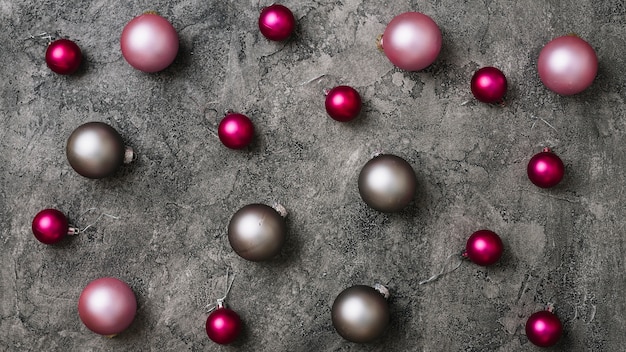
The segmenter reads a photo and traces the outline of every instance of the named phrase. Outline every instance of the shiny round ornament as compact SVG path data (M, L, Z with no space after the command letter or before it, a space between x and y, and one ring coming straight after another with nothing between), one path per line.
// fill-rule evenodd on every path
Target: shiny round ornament
M78 307L78 312L81 320L87 328L98 334L112 337L120 333L130 326L135 316L137 307L135 295L129 286L121 280L110 277L105 277L90 282L83 290L79 298Z
M538 61L538 71L541 81L551 90L562 95L573 95L581 92L590 86L593 82L596 76L598 68L598 60L594 49L584 40L574 35L566 35L555 39L551 41L541 50Z
M488 266L496 263L501 258L503 251L503 244L499 236L495 232L488 230L479 230L472 234L467 241L464 256L468 257L474 263L481 266Z
M563 330L561 322L555 314L547 310L534 313L527 320L525 327L526 334L530 342L541 347L549 347L555 345L559 340L562 334L562 330Z
M507 81L503 72L494 67L484 67L476 71L471 80L471 90L475 98L480 101L486 103L498 103L502 102L507 90Z
M208 317L206 321L206 331L209 338L216 343L221 344L228 344L234 342L240 334L242 323L238 314L234 311L222 305L212 312Z
M332 323L338 333L345 339L353 342L362 343L370 342L381 336L389 323L390 317L389 307L387 302L388 292L383 286L379 286L385 290L382 292L372 287L363 285L356 285L342 291L335 299L331 311Z
M78 45L73 41L66 39L59 39L49 44L46 53L45 59L47 65L53 72L64 75L69 75L75 72L79 68L82 61L82 54Z
M337 86L329 91L326 96L325 105L326 110L329 116L336 121L345 122L352 120L359 115L361 108L361 98L358 92L353 88L349 86Z
M268 260L279 254L286 239L286 224L283 216L278 211L271 207L263 204L250 204L243 207L236 212L231 219L228 228L228 238L231 246L236 253L243 258L252 261L261 261Z
M285 6L278 4L273 4L273 5L263 8L258 21L258 25L261 32L267 39L274 41L282 41L288 39L295 29L295 19L293 13Z
M437 24L427 15L417 12L407 12L394 17L387 26L380 41L380 45L383 49L384 53L393 64L401 69L409 71L419 71L431 65L436 59L441 49L442 41L442 37L441 32Z
M527 174L532 183L541 188L548 188L556 186L561 181L564 176L565 168L561 159L548 148L544 148L542 152L534 155L530 160L527 167Z
M32 222L32 232L37 240L45 244L54 244L62 240L67 235L72 235L78 230L69 226L67 217L60 211L55 209L45 209L37 213Z
M80 126L74 130L68 139L66 149L66 155L69 162L72 167L76 172L85 177L95 179L103 178L113 174L123 163L130 163L134 157L133 149L129 147L125 147L122 137L114 128L107 124L100 122L90 122Z
M122 54L127 62L136 69L149 73L161 71L173 63L177 55L179 47L179 39L176 31L168 20L156 14L150 13L146 13L131 20L124 28L121 35L121 48Z
M254 126L251 120L245 115L237 113L229 113L223 118L218 127L218 135L221 142L227 147L233 149L242 149L249 145L253 139L254 135Z
M368 161L359 174L358 183L359 192L364 202L374 209L383 212L396 212L401 210L407 206L413 199L416 191L417 183L415 172L408 162L398 156L387 154L381 154Z

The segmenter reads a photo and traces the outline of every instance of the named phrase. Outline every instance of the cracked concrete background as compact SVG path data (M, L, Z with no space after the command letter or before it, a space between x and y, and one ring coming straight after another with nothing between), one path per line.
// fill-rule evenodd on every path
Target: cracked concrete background
M0 351L539 351L525 338L523 325L530 314L553 302L564 325L564 336L553 351L621 351L626 343L625 184L626 7L623 0L537 1L488 0L392 1L283 1L295 14L298 24L295 36L286 43L268 42L256 28L260 9L271 1L30 1L0 0L0 91L2 128L0 132ZM290 211L288 240L279 258L265 263L246 262L233 252L226 237L227 223L236 210L249 203L279 201ZM89 180L77 175L67 163L64 150L67 137L77 126L88 121L109 122L138 153L138 160L109 179ZM442 28L444 44L437 62L420 73L397 70L376 48L375 40L395 14L416 10L430 15ZM574 32L589 42L596 51L601 65L593 87L573 97L561 97L543 87L535 70L539 50L552 38ZM388 283L392 321L383 338L362 346L345 341L333 330L329 311L335 296L350 285ZM381 214L365 206L357 191L357 177L360 169L377 150L404 157L417 172L419 184L414 204L399 214ZM131 18L152 9L170 20L180 35L180 52L174 64L159 74L146 74L133 69L121 56L118 42L123 27ZM138 300L138 315L129 329L112 340L92 333L78 320L77 299L87 282L102 276L115 276L130 284ZM417 283L439 271L449 254L461 251L469 234L484 227L498 232L506 245L502 262L486 269L468 262L440 280L421 286ZM237 275L227 304L244 320L244 330L236 344L218 347L205 334L206 305L223 295L227 267ZM102 212L121 216L120 220L104 218L86 232L50 247L36 241L30 229L33 216L47 206L62 210L77 226L87 226ZM85 56L80 72L68 77L52 73L44 64L45 43L24 38L45 31L77 41ZM505 108L474 102L469 87L472 73L483 65L502 68L510 84ZM525 171L527 161L544 146L550 146L566 163L566 179L554 189L542 190L529 183ZM325 116L323 90L339 84L351 85L361 93L364 103L362 115L352 123L341 124ZM217 124L227 108L251 117L258 132L252 147L243 151L228 150L217 139ZM99 211L82 214L93 206Z

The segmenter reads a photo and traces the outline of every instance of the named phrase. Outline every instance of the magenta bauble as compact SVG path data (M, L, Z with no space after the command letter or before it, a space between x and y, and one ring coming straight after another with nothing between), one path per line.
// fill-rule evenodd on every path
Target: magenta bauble
M407 12L394 17L387 26L384 32L380 43L383 49L385 54L392 63L401 69L409 71L419 71L431 65L436 59L441 49L442 41L442 37L441 32L437 24L427 15L417 12Z
M121 280L110 277L105 277L90 282L83 290L79 298L78 307L78 312L81 320L85 325L89 329L96 333L107 336L113 336L120 333L130 326L135 316L137 307L135 295L129 286Z
M471 90L475 98L481 102L490 103L501 103L507 91L507 80L503 72L494 67L484 67L476 71L471 80Z
M501 258L503 251L503 244L501 239L495 232L488 230L479 230L472 234L467 241L464 255L477 265L486 266L494 264Z
M229 308L221 307L213 311L208 317L206 321L206 331L209 338L213 341L219 344L229 344L236 340L241 330L241 320L238 314Z
M337 121L344 122L352 120L358 116L360 112L362 103L360 95L354 88L347 86L337 86L329 91L326 97L325 104L326 111L331 118Z
M544 148L544 151L534 155L530 160L527 167L527 174L532 183L541 188L548 188L556 186L562 179L564 175L565 169L564 165L561 159L548 148Z
M584 40L574 35L566 35L555 39L551 41L541 50L537 65L540 78L545 85L551 90L562 95L573 95L581 92L592 84L596 76L598 68L598 60L594 49Z
M251 120L245 115L237 113L229 113L223 118L218 127L218 135L221 142L227 147L233 149L242 149L249 145L253 139L254 135L254 126Z
M73 41L66 39L59 39L49 44L47 49L45 58L47 65L53 72L64 75L68 75L74 73L79 67L82 61L82 54L78 45Z
M293 13L285 6L278 4L273 4L273 5L263 8L259 17L258 23L259 29L266 38L273 41L282 41L288 39L295 29L295 19Z
M173 62L177 55L179 47L179 39L176 31L167 19L155 14L147 13L134 18L124 27L121 37L121 46L122 54L128 63L136 69L146 72L155 72L163 70Z
M58 210L54 209L45 209L37 213L32 222L32 230L36 239L45 244L53 244L59 242L68 234L69 228L68 220L64 214Z
M529 340L534 344L541 347L549 347L555 345L559 340L562 334L562 326L561 322L557 316L548 310L544 310L535 313L530 316L527 321L525 327L526 334Z

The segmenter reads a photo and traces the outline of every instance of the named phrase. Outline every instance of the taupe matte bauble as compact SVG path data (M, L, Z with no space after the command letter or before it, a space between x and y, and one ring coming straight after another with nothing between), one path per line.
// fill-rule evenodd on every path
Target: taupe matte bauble
M377 285L377 288L363 285L356 285L342 291L334 301L331 312L332 320L333 325L338 333L345 339L353 342L362 343L370 342L380 337L388 325L390 318L389 307L387 301L388 291L383 285Z
M71 166L76 172L85 177L95 179L103 178L112 175L123 163L130 163L134 157L132 148L126 147L120 134L112 127L106 123L98 122L90 122L82 125L75 129L68 139L66 147L66 156Z
M387 154L381 154L368 161L361 171L359 176L358 183L359 192L363 200L371 207L376 210L383 212L396 212L401 210L407 206L413 199L416 191L417 182L415 172L408 162L398 156Z
M286 224L284 218L285 212L283 216L275 209L269 206L262 204L249 204L238 210L231 219L228 228L228 238L231 246L236 253L243 258L252 261L261 261L268 260L279 254L286 238ZM281 206L280 210L285 211Z

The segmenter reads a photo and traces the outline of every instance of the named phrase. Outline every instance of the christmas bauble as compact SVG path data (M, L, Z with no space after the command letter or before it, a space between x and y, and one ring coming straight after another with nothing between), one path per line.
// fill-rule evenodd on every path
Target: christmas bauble
M371 342L381 336L388 324L390 319L390 313L388 304L386 299L381 292L372 287L363 285L356 285L346 289L339 294L334 301L331 312L333 326L341 336L347 340L354 342L361 343Z
M47 65L52 71L59 74L68 75L74 73L79 68L82 61L82 52L76 43L67 39L59 39L49 44L46 53L46 57L45 57Z
M501 258L503 251L503 244L499 236L495 232L488 230L479 230L472 234L467 241L465 255L473 262L482 266L486 266L494 264Z
M383 212L396 212L401 210L407 206L413 199L415 194L417 185L416 176L414 171L408 162L398 156L387 154L381 154L368 161L361 171L359 176L358 183L359 192L363 200L371 207L376 210Z
M471 80L471 90L476 99L482 102L489 103L498 103L502 102L507 90L507 81L503 72L494 67L484 67L476 71Z
M236 340L241 330L241 320L238 314L229 308L223 307L219 307L209 315L206 321L206 331L209 338L213 341L219 344L229 344Z
M236 212L231 219L228 228L228 238L231 246L236 253L243 258L252 261L261 261L268 260L278 255L285 241L287 229L284 218L272 207L262 204L250 204L243 207Z
M561 181L564 176L565 168L561 159L548 148L544 148L542 152L534 155L530 160L527 167L527 174L532 183L541 188L548 188L556 186Z
M235 113L229 113L223 118L218 127L218 136L222 143L227 147L233 149L242 149L249 145L253 139L254 135L254 126L251 120L246 115Z
M537 65L540 78L545 85L550 89L555 92L562 95L573 95L581 92L592 84L596 76L598 68L598 60L594 49L584 40L574 35L566 35L554 39L544 46L540 53Z
M442 41L442 37L441 32L437 24L428 16L422 13L416 12L407 12L394 17L387 26L383 34L380 44L383 49L385 54L392 63L401 69L409 71L419 71L431 65L436 59L441 49Z
M135 316L137 307L135 295L129 286L121 280L110 277L105 277L90 282L83 290L80 296L78 304L78 311L81 321L91 330L96 333L107 336L113 336L120 333L130 326Z
M557 316L548 310L540 311L533 314L527 320L525 328L526 334L529 340L534 344L541 347L549 347L555 345L559 340L562 334L562 326L561 322Z
M258 25L261 32L267 39L275 41L282 41L288 39L295 29L295 19L292 12L285 6L278 4L274 4L262 9L258 22Z
M59 242L68 234L69 226L68 220L64 214L58 210L54 209L45 209L37 213L32 222L32 230L36 239L45 244L53 244Z
M129 22L124 28L122 32L120 41L122 54L125 59L130 65L139 70L150 73L160 71L169 66L175 59L177 55L179 47L179 39L176 31L168 20L156 14L151 13L147 13L136 17Z
M347 86L337 86L329 91L326 97L325 106L328 115L336 121L345 122L352 120L359 115L361 108L361 98L358 92L354 88Z

